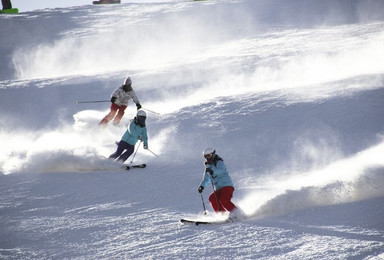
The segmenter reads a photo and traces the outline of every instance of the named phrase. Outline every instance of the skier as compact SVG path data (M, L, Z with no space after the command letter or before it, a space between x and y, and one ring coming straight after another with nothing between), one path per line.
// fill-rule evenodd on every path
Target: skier
M222 158L216 154L215 149L211 148L207 148L203 151L203 155L207 161L204 162L205 166L205 172L202 180L198 188L198 192L202 193L204 189L208 184L209 182L213 182L214 189L213 193L209 196L209 200L213 209L216 213L230 211L230 219L234 220L240 217L241 213L235 205L231 201L233 194L234 190L234 186Z
M117 149L115 153L111 154L109 158L113 159L117 159L117 161L124 163L129 157L133 153L135 145L139 139L143 141L143 145L144 149L148 149L148 140L147 131L145 123L146 119L146 113L143 109L139 109L135 118L132 120L118 145Z
M2 0L3 11L4 10L9 9L13 9L12 8L11 0Z
M119 0L102 0L98 1L93 1L93 4L116 4L122 2Z
M111 120L113 119L113 123L116 125L119 124L124 114L124 112L128 105L128 102L131 98L137 107L138 111L141 107L140 103L132 87L132 82L130 77L128 76L125 80L122 86L121 86L114 91L111 96L111 103L110 112L100 121L99 125L104 126Z

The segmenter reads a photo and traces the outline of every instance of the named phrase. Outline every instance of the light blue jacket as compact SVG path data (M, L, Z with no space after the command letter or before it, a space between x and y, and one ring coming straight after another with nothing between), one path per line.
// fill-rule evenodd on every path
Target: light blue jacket
M121 140L122 140L134 146L140 138L144 143L144 145L148 147L148 140L147 131L146 127L139 127L141 126L135 124L134 119L129 125Z
M211 176L209 173L205 172L203 176L203 179L200 185L201 186L205 187L212 181L215 188L215 190L219 190L224 187L229 186L234 187L233 183L230 177L223 161L222 160L218 160L215 167L214 163L213 165L207 163L206 168L209 168L213 170L213 174Z

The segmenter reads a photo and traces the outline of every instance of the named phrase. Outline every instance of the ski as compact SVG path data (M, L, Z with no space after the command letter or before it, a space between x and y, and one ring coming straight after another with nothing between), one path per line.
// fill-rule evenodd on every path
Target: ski
M0 8L0 14L15 14L19 12L20 11L16 8L11 8L9 9L5 9L1 10Z
M137 165L125 166L125 170L130 170L132 168L146 168L146 164L139 164Z
M213 220L213 221L194 220L184 219L180 219L180 222L184 224L193 224L197 226L202 225L208 225L221 224L230 223L233 221L227 220L217 221Z
M98 1L93 1L94 6L95 5L100 4L119 4L122 2L119 0L102 0Z

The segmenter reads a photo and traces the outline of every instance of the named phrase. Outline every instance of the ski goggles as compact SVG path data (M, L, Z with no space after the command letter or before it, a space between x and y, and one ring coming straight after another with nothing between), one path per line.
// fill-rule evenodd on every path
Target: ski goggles
M208 154L204 155L204 158L208 159L212 157L212 154Z

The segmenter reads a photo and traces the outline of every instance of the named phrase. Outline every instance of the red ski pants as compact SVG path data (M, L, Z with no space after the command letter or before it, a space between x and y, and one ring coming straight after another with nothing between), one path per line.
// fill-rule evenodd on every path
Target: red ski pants
M110 108L110 112L105 116L99 124L101 125L105 125L111 120L114 118L113 123L115 124L119 124L124 114L125 110L128 107L124 105L119 106L114 103L112 103ZM117 115L115 114L117 113ZM115 116L116 115L116 118Z
M233 210L237 208L231 201L232 195L233 197L234 188L230 186L227 186L213 192L209 197L209 200L215 212L233 211Z

